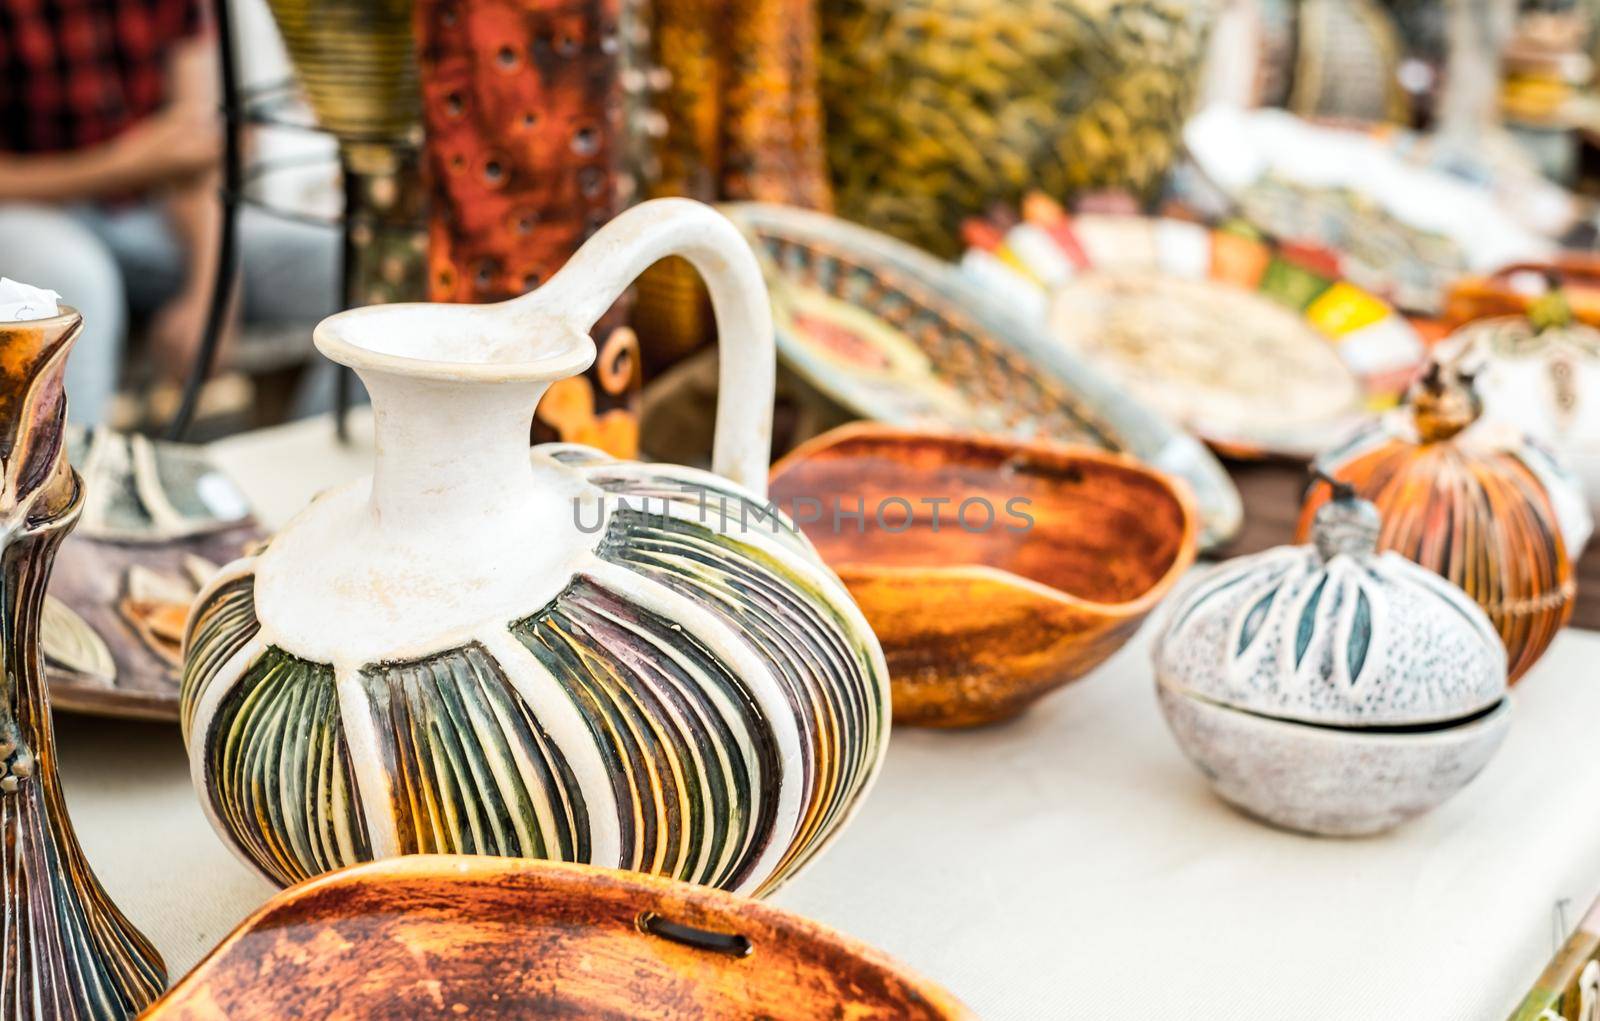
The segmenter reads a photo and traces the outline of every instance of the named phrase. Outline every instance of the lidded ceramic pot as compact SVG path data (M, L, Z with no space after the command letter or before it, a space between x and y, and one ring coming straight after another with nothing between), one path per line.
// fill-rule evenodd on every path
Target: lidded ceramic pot
M1498 748L1509 722L1505 651L1487 616L1461 589L1395 553L1376 551L1381 524L1377 509L1341 483L1334 498L1316 511L1312 545L1280 547L1220 564L1176 606L1153 651L1159 701L1178 743L1223 798L1251 815L1287 828L1316 834L1350 836L1382 832L1445 801L1474 777Z
M1592 522L1579 486L1547 450L1507 423L1485 416L1473 378L1459 366L1434 361L1410 389L1409 405L1384 417L1316 460L1319 471L1353 486L1356 494L1375 503L1384 521L1378 543L1434 571L1465 590L1488 614L1507 648L1510 682L1515 683L1540 657L1571 614L1576 585L1572 564L1590 537ZM1305 542L1327 493L1317 486L1303 505L1297 535Z
M754 254L729 221L701 204L671 198L638 205L607 224L543 288L499 305L383 305L337 314L316 328L319 349L359 373L373 398L377 455L373 476L320 496L258 555L226 567L198 598L187 628L182 717L195 780L214 825L250 865L281 885L361 860L428 851L535 857L628 868L747 893L766 893L813 857L855 810L880 765L889 730L889 685L881 649L858 609L795 526L764 503L774 367L771 311ZM526 445L536 402L552 381L581 372L596 355L587 331L637 273L668 254L684 256L706 276L720 328L722 369L714 464L719 473L616 461L587 447Z
M1582 482L1591 508L1600 507L1600 330L1576 320L1564 293L1553 286L1531 302L1526 315L1501 316L1468 324L1441 345L1439 356L1474 372L1487 415L1510 423L1550 448Z

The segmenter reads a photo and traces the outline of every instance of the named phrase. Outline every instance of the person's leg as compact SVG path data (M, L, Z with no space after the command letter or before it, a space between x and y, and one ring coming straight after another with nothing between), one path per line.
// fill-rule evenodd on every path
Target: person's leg
M0 205L0 274L34 286L52 289L83 315L84 329L66 366L66 385L71 419L86 426L102 422L116 388L127 321L125 292L121 271L106 244L70 212L50 206Z

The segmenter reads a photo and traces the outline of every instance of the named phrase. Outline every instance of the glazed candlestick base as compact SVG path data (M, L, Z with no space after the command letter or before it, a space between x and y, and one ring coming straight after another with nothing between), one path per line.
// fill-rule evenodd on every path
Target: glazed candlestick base
M81 481L66 465L62 442L65 410L60 379L66 353L82 322L71 310L50 319L0 324L0 503L0 797L0 914L0 1016L12 1021L111 1021L135 1016L165 986L164 966L154 949L114 906L92 873L73 832L57 776L48 694L39 656L40 620L51 566L60 543L75 523L82 507Z

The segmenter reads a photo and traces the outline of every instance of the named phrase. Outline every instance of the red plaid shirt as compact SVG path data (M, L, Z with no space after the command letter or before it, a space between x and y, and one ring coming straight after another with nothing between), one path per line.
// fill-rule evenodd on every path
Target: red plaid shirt
M168 60L175 45L199 33L203 23L199 0L0 0L0 150L21 153L57 152L81 149L109 140L159 109L167 99Z

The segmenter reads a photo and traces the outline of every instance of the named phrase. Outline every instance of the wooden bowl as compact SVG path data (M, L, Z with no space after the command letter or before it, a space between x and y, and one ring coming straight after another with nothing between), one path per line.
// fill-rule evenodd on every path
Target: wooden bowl
M890 668L895 722L948 728L984 724L1012 717L1050 691L1082 676L1116 651L1195 559L1199 523L1186 487L1128 457L1092 449L982 435L931 433L858 422L805 443L773 467L770 481L772 501L794 519L844 581L880 639ZM865 518L859 528L851 514L860 506Z
M382 1018L408 1019L587 1018L650 1021L760 1017L780 1021L833 1017L873 1021L972 1018L949 994L909 972L878 951L793 914L721 891L641 874L554 862L474 856L404 856L328 873L281 892L242 924L142 1017L159 1021L187 1019Z

